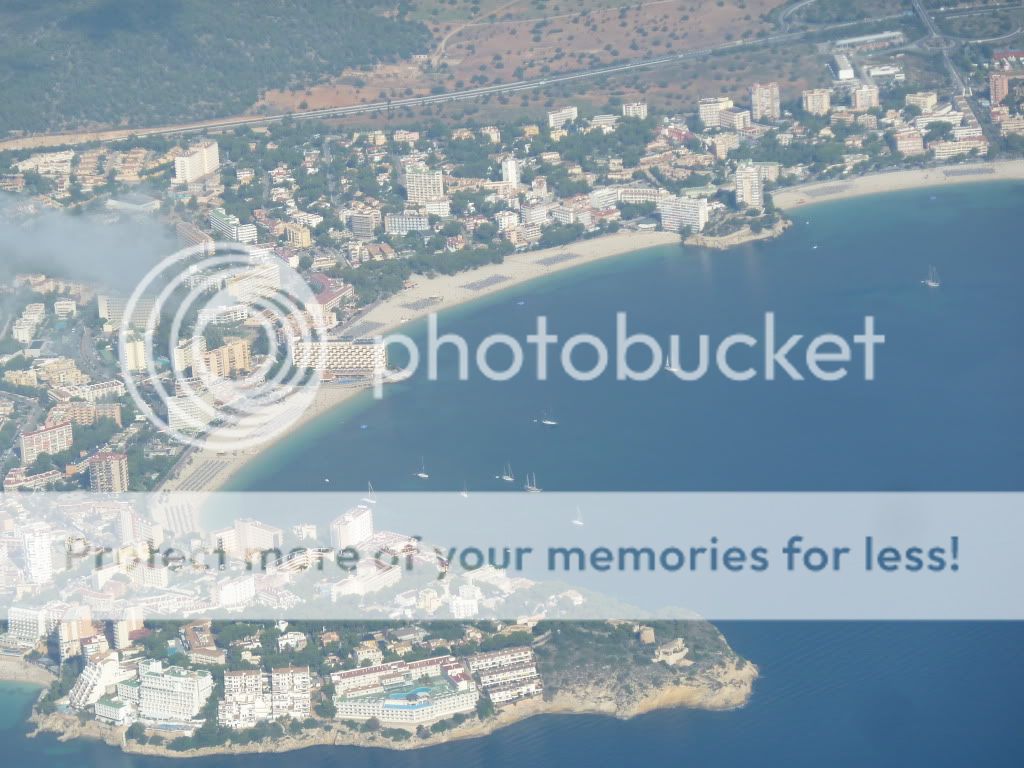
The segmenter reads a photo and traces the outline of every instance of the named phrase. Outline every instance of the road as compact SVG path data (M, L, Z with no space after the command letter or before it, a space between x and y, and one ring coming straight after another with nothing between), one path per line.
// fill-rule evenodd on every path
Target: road
M962 94L966 94L967 89L963 80L949 56L947 39L938 30L933 19L928 13L923 4L922 0L912 0L913 7L928 32L928 39L934 42L941 47L945 67L957 89Z
M475 99L486 96L521 92L579 80L590 79L636 70L658 67L732 51L800 40L808 34L835 31L868 23L902 18L907 14L897 13L864 20L824 25L808 31L788 32L745 40L741 40L670 54L584 70L436 94L363 104L260 116L245 116L173 126L113 131L105 138L100 134L91 134L77 142L113 140L134 137L179 135L208 131L213 132L246 126L264 125L279 122L287 118L301 120L348 117L385 111L389 108L418 107ZM35 138L53 145L59 143L60 137L44 136L16 141L20 148L27 148ZM64 143L77 143L70 135ZM0 142L0 150L5 143Z

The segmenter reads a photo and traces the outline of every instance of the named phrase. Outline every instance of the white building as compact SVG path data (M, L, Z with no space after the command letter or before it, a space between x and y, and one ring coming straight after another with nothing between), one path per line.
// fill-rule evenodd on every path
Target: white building
M407 168L405 172L405 184L408 201L414 203L424 203L444 199L444 190L443 175L440 170L432 170L422 165L415 165Z
M90 660L86 665L68 694L69 704L76 709L82 709L96 704L104 695L107 689L113 687L119 682L121 671L117 652L111 652L107 651L99 654Z
M297 368L310 368L320 371L324 370L369 373L386 370L387 364L386 346L371 340L340 340L302 341L295 339L291 343L292 361Z
M209 212L209 224L214 231L226 239L249 244L254 244L258 241L256 228L254 224L242 224L237 216L227 214L224 208L215 208Z
M406 211L402 213L389 213L384 215L384 230L385 234L403 236L412 231L430 231L429 219L427 214L413 211Z
M349 547L355 547L371 538L374 532L372 510L366 506L359 506L345 512L330 524L330 534L332 547L339 550Z
M648 105L644 102L632 102L622 104L622 115L625 117L644 119L648 116Z
M749 163L745 163L738 166L735 174L736 194L736 203L739 208L754 208L759 209L763 207L763 185L761 173L757 167Z
M175 183L186 184L196 181L216 171L219 167L219 149L216 141L205 141L193 146L185 153L175 158Z
M479 693L475 686L472 690L460 691L455 690L438 693L432 692L418 692L399 699L392 699L378 696L335 700L336 718L343 719L367 720L374 718L385 724L417 724L428 723L447 718L459 713L473 711L479 700Z
M52 544L53 540L53 531L47 523L38 521L24 526L22 530L22 542L25 564L25 574L27 582L34 585L44 585L49 583L53 580L54 564Z
M8 608L7 619L9 637L19 643L34 645L46 636L47 630L47 609L40 607L24 607L13 605Z
M716 128L721 126L720 113L735 106L730 98L724 97L711 97L709 98L701 98L698 102L698 115L705 128Z
M501 168L503 182L510 185L517 185L520 183L519 164L517 159L512 156L503 158Z
M703 230L709 219L708 201L704 198L670 197L658 201L657 208L661 218L662 228L666 231L681 231L683 227L687 227L693 233L697 233Z
M208 670L188 670L173 666L164 668L162 662L155 660L145 660L139 664L139 713L141 719L155 721L188 722L194 719L200 712L213 690L213 678Z
M303 720L310 716L311 702L311 679L308 667L283 667L271 669L270 677L271 683L270 688L272 707L272 717L276 719L284 717L288 717L297 720Z
M836 75L838 80L844 81L854 79L855 75L853 67L848 57L844 54L837 54L834 58Z
M554 129L561 129L566 123L573 122L578 118L578 109L574 106L568 106L547 112L547 115L549 128Z

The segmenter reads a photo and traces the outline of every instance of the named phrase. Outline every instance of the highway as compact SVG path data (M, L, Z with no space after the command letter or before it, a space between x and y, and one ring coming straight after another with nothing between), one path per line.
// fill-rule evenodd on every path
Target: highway
M380 112L390 108L417 107L475 99L486 96L521 92L563 83L596 78L636 70L703 58L714 54L799 40L811 34L839 30L872 22L902 18L907 14L899 13L874 18L866 21L845 22L822 26L808 31L781 33L760 38L741 40L644 59L584 70L483 86L455 91L363 104L257 116L244 116L184 125L138 129L130 132L137 137L185 134L275 123L288 118L302 120L347 117Z

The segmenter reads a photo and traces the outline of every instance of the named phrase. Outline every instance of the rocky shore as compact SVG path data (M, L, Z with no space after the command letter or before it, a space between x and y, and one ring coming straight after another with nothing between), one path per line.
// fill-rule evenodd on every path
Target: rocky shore
M750 242L775 238L781 236L792 223L786 219L781 219L772 226L755 232L747 225L737 231L720 236L695 234L686 238L684 244L700 247L723 250Z
M182 758L221 755L286 752L314 746L361 746L395 749L413 749L458 740L483 737L517 722L541 715L597 714L626 719L657 710L679 707L712 710L724 710L742 707L749 699L759 670L751 663L732 657L693 679L676 684L638 691L626 699L620 698L610 689L599 684L581 686L557 692L551 699L528 699L499 709L495 716L483 721L472 718L460 725L425 738L412 734L408 740L400 741L389 738L378 732L353 731L340 723L328 723L328 727L243 745L227 745L182 751L171 750L164 745L149 745L125 740L125 727L109 727L92 720L83 722L77 715L33 713L31 720L36 729L30 736L42 733L57 733L60 741L83 738L99 740L133 754Z

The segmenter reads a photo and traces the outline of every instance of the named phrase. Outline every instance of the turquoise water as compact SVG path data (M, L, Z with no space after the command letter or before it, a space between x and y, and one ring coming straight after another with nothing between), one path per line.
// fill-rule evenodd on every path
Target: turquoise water
M571 271L445 314L443 326L475 340L494 331L525 335L541 312L558 333L611 333L615 311L627 310L638 331L718 335L756 328L764 311L776 311L781 329L808 334L859 331L864 314L874 314L888 339L879 357L877 381L732 383L727 381L626 383L517 380L506 384L414 380L392 387L382 403L364 398L270 451L235 480L235 489L322 489L325 476L335 488L394 490L500 489L493 476L510 460L517 473L537 472L539 485L551 490L1021 490L1024 485L1024 388L1021 215L1024 210L1024 185L999 184L896 194L820 206L800 212L795 227L780 240L717 254L666 247ZM627 722L592 716L546 716L516 724L486 738L404 753L348 748L315 748L287 755L197 759L196 765L268 768L283 762L317 766L631 766L642 760L665 766L1020 766L1023 762L1024 625L1017 623L735 623L720 625L735 649L758 664L762 673L749 706L734 712L662 711ZM127 758L102 745L18 739L31 693L0 685L0 724L10 765L42 766L119 765L158 768L180 764L171 760ZM939 269L944 286L932 292L919 285L931 263ZM533 422L544 410L558 416L559 428L545 431ZM423 456L431 476L425 483L413 477Z

